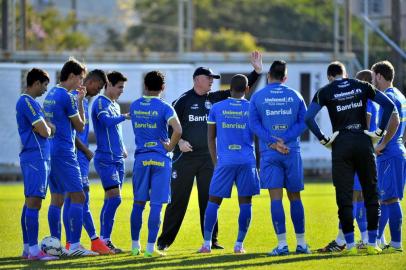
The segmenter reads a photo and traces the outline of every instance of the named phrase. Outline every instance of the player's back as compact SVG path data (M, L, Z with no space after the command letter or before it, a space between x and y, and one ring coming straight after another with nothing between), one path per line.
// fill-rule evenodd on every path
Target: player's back
M74 140L76 132L69 118L76 116L78 113L76 98L65 89L59 86L56 86L50 90L44 101L44 109L46 118L55 125L56 130L51 142L51 155L68 156L73 156L75 149Z
M16 117L18 129L22 145L22 148L20 154L20 161L43 159L48 159L50 154L49 143L48 139L43 137L36 133L33 129L33 125L45 117L39 103L35 99L28 95L22 94L18 100L16 104Z
M300 93L289 87L281 83L271 83L264 88L256 92L251 99L251 103L255 106L261 118L261 122L264 128L269 132L271 136L280 137L298 121L298 115L306 114L306 106ZM299 149L300 135L292 141L284 143L292 150ZM261 142L261 151L269 149L266 142Z
M133 102L130 107L130 111L132 126L135 136L135 144L136 146L135 155L142 153L155 152L169 157L169 153L165 149L160 141L168 141L168 123L171 118L176 117L176 114L173 108L167 103L162 100L158 97L154 97L144 96Z
M216 130L217 147L218 165L252 164L255 164L254 145L254 138L252 133L249 128L249 101L242 99L229 98L213 105L210 111L209 116L208 124L216 124Z

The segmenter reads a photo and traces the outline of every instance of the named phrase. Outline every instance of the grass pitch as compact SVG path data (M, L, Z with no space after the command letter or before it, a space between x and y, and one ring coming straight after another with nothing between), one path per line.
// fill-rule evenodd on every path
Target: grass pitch
M386 269L384 270L406 269L406 258L405 253L370 256L363 255L351 257L344 257L334 254L291 255L282 257L270 257L266 255L277 243L270 216L270 205L268 193L264 191L253 199L253 216L250 228L244 244L248 254L237 255L233 254L233 247L237 234L239 209L235 189L231 199L224 200L219 213L219 242L225 246L225 250L215 250L210 254L196 254L197 249L202 245L202 237L200 231L196 186L194 187L185 219L176 240L167 252L167 257L146 259L141 256L132 257L129 252L131 247L130 226L130 215L132 207L132 192L131 181L127 181L123 187L123 201L117 212L112 237L115 244L128 252L118 255L68 259L50 262L31 262L20 259L22 248L22 238L20 224L21 209L24 201L22 184L6 184L0 185L0 269L10 269L33 268L108 269L127 268L150 269L283 269L334 269L341 270ZM302 194L305 209L306 225L306 238L312 249L318 249L336 237L337 230L337 208L335 202L334 190L331 183L307 183ZM103 191L99 182L91 182L91 208L97 229L99 227L99 215L103 200ZM284 205L286 216L288 242L290 250L294 251L296 247L294 232L289 212L289 201L284 197ZM40 226L39 239L49 235L47 219L47 212L49 201L48 195L40 212ZM147 237L147 224L149 209L148 205L144 213L141 240L144 249ZM89 248L89 239L84 229L81 237L83 245ZM403 246L406 247L405 226L403 226ZM402 203L404 213L406 209L404 201ZM359 239L359 232L356 230L356 238Z

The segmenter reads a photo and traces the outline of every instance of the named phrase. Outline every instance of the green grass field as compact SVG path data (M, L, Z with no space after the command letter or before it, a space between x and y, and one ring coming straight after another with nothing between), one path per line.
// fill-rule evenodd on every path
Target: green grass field
M233 198L224 201L219 214L219 240L226 248L220 252L216 250L209 254L195 254L202 243L202 237L200 231L196 188L194 188L187 213L180 232L175 242L168 251L166 257L148 259L130 256L129 251L119 255L84 258L67 259L51 262L31 262L20 259L22 248L22 239L20 225L21 208L23 204L23 184L2 184L0 188L0 268L9 269L34 268L107 269L120 268L163 269L309 269L361 270L366 269L406 269L406 253L371 256L362 255L353 257L342 257L338 255L324 255L320 254L302 255L291 255L283 257L270 257L266 255L276 244L276 239L271 222L268 195L265 191L253 199L253 219L245 243L247 254L239 255L233 254L233 247L237 232L237 219L239 210L235 190L233 192ZM323 246L335 237L337 232L337 212L333 187L331 183L308 183L302 195L306 214L306 238L313 250ZM129 180L123 186L123 201L117 212L112 238L117 245L128 251L131 247L130 228L130 215L132 207L132 188ZM103 200L103 194L102 187L96 181L91 184L91 208L97 227L99 227L98 217ZM285 198L284 204L286 215L288 242L290 249L294 251L296 245L293 228L290 218L288 202ZM47 210L49 202L47 197L40 213L40 239L49 234L47 219ZM142 229L141 241L144 248L147 237L147 228L146 223ZM89 239L84 229L82 235L82 242L85 246L89 247ZM149 207L145 208L143 221L147 221ZM402 202L404 213L406 207ZM406 246L405 239L402 245ZM357 240L359 235L357 230Z

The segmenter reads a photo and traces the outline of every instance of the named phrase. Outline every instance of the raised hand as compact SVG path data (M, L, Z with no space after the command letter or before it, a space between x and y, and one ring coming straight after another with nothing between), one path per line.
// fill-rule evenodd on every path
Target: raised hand
M262 71L262 66L263 68L262 61L262 54L258 51L253 51L251 54L251 64L257 73L260 74Z

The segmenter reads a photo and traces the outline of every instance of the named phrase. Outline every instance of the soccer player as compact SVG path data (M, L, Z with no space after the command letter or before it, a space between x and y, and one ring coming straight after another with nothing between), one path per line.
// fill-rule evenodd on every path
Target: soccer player
M366 209L364 203L364 199L362 195L362 188L357 174L355 174L353 192L353 214L357 222L359 230L361 234L361 239L356 245L358 249L366 248L368 241L367 223L366 216ZM339 223L339 231L337 236L335 240L331 241L331 242L323 248L316 250L321 253L332 252L339 252L345 249L346 244L343 232L342 231L341 223ZM376 123L377 117L377 107L374 102L368 99L367 104L367 115L366 113L367 121L367 126L369 131L375 131L377 127ZM361 70L355 75L356 79L370 83L372 83L372 70Z
M77 132L75 139L75 143L77 150L77 154L82 180L83 189L85 196L85 201L83 211L83 224L91 240L91 250L101 254L108 254L112 252L98 236L97 236L91 212L89 206L89 197L90 193L88 176L89 170L89 164L94 155L92 151L89 148L88 138L89 130L89 120L88 104L90 98L97 95L107 82L107 77L104 71L96 69L88 73L85 78L83 84L86 88L86 97L83 101L83 105L85 117L85 128L83 132ZM69 249L70 243L70 233L68 217L69 209L71 202L70 197L65 197L63 213L63 219L65 228L67 244L65 248ZM71 93L75 96L79 95L79 91L73 90Z
M145 207L146 201L150 201L150 212L148 222L148 240L144 256L146 257L161 256L165 254L155 250L155 245L161 221L160 217L162 205L169 202L170 198L170 182L172 162L170 154L178 142L182 133L182 129L178 118L173 108L168 104L159 98L165 87L165 79L163 74L158 71L152 71L147 73L144 79L145 91L143 97L138 99L131 104L130 109L131 120L135 137L136 150L134 156L135 160L133 170L133 188L134 200L131 219L132 255L139 255L141 250L140 241L140 232L142 224L142 214ZM173 131L170 139L168 139L168 125Z
M390 244L384 248L385 252L402 252L402 220L403 218L400 203L403 197L406 175L406 150L403 142L405 133L406 121L406 100L403 94L393 86L393 81L395 74L392 64L388 61L376 62L372 67L373 75L373 82L376 87L387 95L393 102L396 107L389 123L388 132L374 149L377 156L378 184L378 188L381 204L381 218L379 224L379 231L378 238L382 236L386 224L389 218L389 224L391 239ZM382 110L378 113L382 116Z
M317 91L310 105L305 118L306 123L312 132L325 147L332 148L332 177L336 192L336 199L338 207L338 214L346 242L346 249L340 252L344 255L356 255L358 251L354 243L353 207L352 203L354 176L357 172L361 184L367 212L367 223L368 237L367 254L377 254L383 251L376 244L379 211L375 158L374 154L373 141L383 136L394 106L390 99L378 91L371 84L354 79L348 79L344 65L339 62L333 62L327 67L328 84ZM366 118L366 106L368 98L376 101L384 110L382 119L377 130L373 132L367 131ZM327 106L334 134L330 138L326 137L321 131L314 118L323 106Z
M219 79L220 75L215 73L210 69L206 67L199 67L194 71L193 78L193 88L180 96L173 104L175 110L181 123L183 132L182 137L174 151L171 187L171 202L166 207L162 230L161 234L158 239L158 249L165 250L173 243L180 228L187 208L195 177L197 183L200 218L201 233L204 234L204 215L209 196L209 187L214 168L209 154L207 138L207 119L209 111L214 103L227 99L230 95L230 90L210 92L214 79ZM262 55L258 52L251 53L251 63L254 69L248 76L250 89L259 77L262 70ZM224 249L219 243L217 237L218 227L216 223L213 233L212 248L217 249Z
M65 251L67 256L90 256L99 254L85 249L80 245L80 241L83 223L83 206L85 199L82 183L80 169L75 149L75 141L76 131L81 132L84 130L86 118L84 114L83 103L86 93L86 89L82 84L86 71L86 67L75 59L71 57L63 66L60 75L60 84L51 89L45 98L44 105L45 115L56 127L56 131L51 141L51 168L50 179L51 203L48 213L48 218L51 235L61 240L61 229L60 220L61 208L63 204L65 191L71 202L69 209L68 217L70 232L69 239L71 242L70 249ZM70 92L75 89L79 91L76 99Z
M101 180L105 193L104 205L103 205L100 216L101 228L100 236L113 253L121 253L122 250L114 246L110 238L113 227L115 214L117 209L121 203L121 187L123 183L125 175L124 160L127 156L127 152L123 142L121 122L130 119L129 113L121 114L120 105L116 102L123 92L127 78L120 72L114 71L107 74L108 81L103 95L98 96L93 103L91 115L97 142L97 147L95 152L94 163L95 168Z
M48 255L40 250L38 244L39 212L42 202L46 195L50 168L50 147L48 139L55 131L53 126L46 122L44 114L40 105L35 99L45 93L50 79L48 73L42 69L34 68L27 73L27 87L24 93L20 97L16 105L16 118L20 137L22 145L22 149L20 153L20 164L24 180L24 189L25 201L22 212L21 223L24 247L22 257L26 259L35 260L54 260L59 258L57 257Z
M286 62L278 60L273 62L268 73L268 85L254 94L250 101L250 128L259 137L261 158L260 165L260 185L262 189L268 189L271 201L270 205L273 225L279 244L267 255L274 256L287 255L289 252L286 238L285 215L282 202L283 194L283 188L287 189L287 194L290 201L291 218L294 226L297 241L296 254L307 254L311 252L305 240L305 225L304 208L299 193L304 189L302 161L300 153L300 135L305 130L304 117L306 110L306 105L300 93L284 84L287 79L287 71Z
M223 101L214 104L210 111L208 122L208 144L211 157L215 167L213 177L210 184L208 205L205 212L204 229L204 245L197 251L200 253L211 253L211 242L214 226L217 221L218 211L223 198L230 198L233 184L235 181L237 187L240 210L238 221L239 227L237 240L234 247L234 253L245 253L243 242L247 233L252 214L252 207L251 200L253 195L259 194L259 180L256 165L254 150L254 139L253 135L249 129L248 122L249 103L244 97L245 92L249 90L247 77L241 74L237 74L232 78L230 87L231 91L231 97Z

